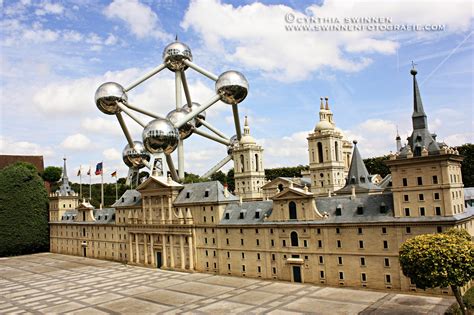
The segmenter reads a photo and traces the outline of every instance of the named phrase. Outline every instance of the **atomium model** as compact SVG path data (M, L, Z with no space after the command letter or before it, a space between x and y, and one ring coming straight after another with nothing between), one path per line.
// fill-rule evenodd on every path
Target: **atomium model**
M235 71L227 71L218 76L194 64L191 50L186 44L176 41L166 46L162 55L163 63L152 70L126 87L114 82L108 82L100 85L95 94L95 103L99 110L105 114L116 116L127 140L127 144L123 151L123 161L129 168L128 184L133 178L137 178L138 170L144 167L149 168L153 176L166 176L169 170L174 180L178 181L184 179L184 140L195 134L225 145L227 149L227 156L202 176L207 177L217 171L232 159L232 153L241 138L241 129L237 105L247 97L249 85L248 81L242 73ZM175 73L175 108L168 113L165 117L129 103L127 92L165 69ZM230 138L206 121L206 111L219 100L232 106L236 134ZM215 82L215 95L211 96L207 101L200 103L193 102L185 73L188 69L192 69ZM143 128L142 141L133 141L123 117L122 112L128 116ZM176 171L171 154L177 149L178 155L178 171ZM148 116L151 120L146 123L137 114ZM186 100L183 105L181 97L183 89ZM202 130L203 126L212 133Z

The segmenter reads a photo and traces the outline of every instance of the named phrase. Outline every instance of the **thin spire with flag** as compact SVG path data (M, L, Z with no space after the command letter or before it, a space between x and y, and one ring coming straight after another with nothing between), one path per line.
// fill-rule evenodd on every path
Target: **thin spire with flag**
M116 200L118 200L118 183L117 174L117 170L116 170L110 175L113 177L115 177L116 181Z

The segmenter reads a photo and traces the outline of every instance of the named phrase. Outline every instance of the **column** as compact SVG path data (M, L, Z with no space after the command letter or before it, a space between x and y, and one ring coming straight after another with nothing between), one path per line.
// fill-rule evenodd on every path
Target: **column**
M168 219L170 224L171 224L173 219L172 214L172 204L171 197L168 197Z
M135 243L136 257L136 261L135 261L138 265L139 261L139 245L138 241L139 243L138 235L140 234L135 234Z
M148 250L147 239L147 235L145 234L143 234L144 244L144 262L146 266L148 263Z
M185 259L184 242L184 236L182 235L180 235L180 249L181 265L181 269L185 269Z
M132 237L133 239L134 234L131 234L130 232L129 237L129 253L128 262L133 262L133 242Z
M170 268L175 268L174 255L174 247L173 249L174 242L173 235L170 235L170 242L169 246L170 252Z
M164 207L164 203L163 196L161 196L161 222L163 224L165 220Z
M162 239L162 267L167 268L167 257L166 240L166 235L164 234L161 235Z
M193 238L192 236L188 236L188 240L189 254L189 268L190 270L194 270L194 265L193 248Z
M150 249L151 259L151 263L153 267L156 267L155 259L154 244L154 234L151 234L150 239Z

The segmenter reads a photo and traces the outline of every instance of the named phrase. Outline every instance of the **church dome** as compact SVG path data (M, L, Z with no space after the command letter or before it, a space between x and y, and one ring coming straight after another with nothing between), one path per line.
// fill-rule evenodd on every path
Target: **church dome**
M318 123L315 128L315 131L329 130L333 130L334 128L333 124L332 124L328 121L324 120L319 122Z
M256 144L256 140L250 135L243 135L240 141L240 144Z

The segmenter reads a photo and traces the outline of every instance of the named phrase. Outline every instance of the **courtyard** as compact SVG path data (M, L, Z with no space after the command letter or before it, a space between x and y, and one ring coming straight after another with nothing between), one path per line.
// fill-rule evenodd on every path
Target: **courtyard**
M234 277L197 273L184 273L130 266L118 263L87 258L47 253L14 257L0 258L0 314L23 313L50 314L57 313L80 314L137 314L160 313L168 314L183 313L214 314L230 313L257 314L261 313L280 314L314 313L319 314L441 314L455 301L453 297L434 297L347 289Z

